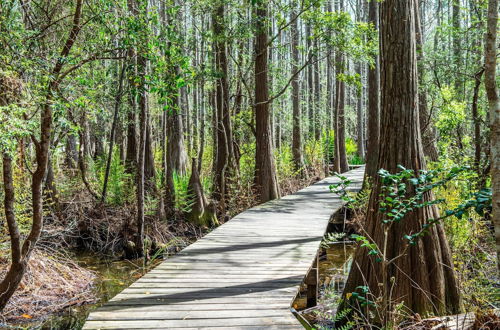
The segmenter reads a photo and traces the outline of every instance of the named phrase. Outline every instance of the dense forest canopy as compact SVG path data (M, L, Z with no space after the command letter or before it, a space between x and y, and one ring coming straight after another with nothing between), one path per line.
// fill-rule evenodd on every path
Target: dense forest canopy
M402 322L401 315L449 315L486 307L499 307L500 223L500 107L498 91L498 0L183 0L0 0L0 151L2 155L0 263L0 308L8 321L29 313L9 300L30 286L20 285L25 277L47 271L33 266L33 260L44 260L54 251L86 250L102 255L150 261L164 253L180 249L204 233L250 207L287 195L324 177L347 172L352 165L365 165L365 184L359 198L344 197L357 211L356 240L360 242L340 307L358 311L362 321L390 327Z

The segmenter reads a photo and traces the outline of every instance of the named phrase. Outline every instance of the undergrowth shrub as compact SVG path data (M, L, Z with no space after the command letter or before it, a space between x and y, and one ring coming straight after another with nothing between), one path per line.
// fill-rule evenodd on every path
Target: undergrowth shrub
M108 183L106 201L113 205L123 205L127 199L127 182L131 179L131 175L127 173L125 167L120 158L120 154L118 148L116 147L113 149L110 167ZM105 170L105 164L104 166L104 172L103 170L100 177L101 187L104 180Z
M185 212L190 212L192 206L189 201L190 201L190 196L188 193L188 189L190 174L180 175L174 172L173 177L175 192L175 205L176 209Z
M318 175L324 172L323 165L325 156L324 152L325 150L324 145L324 141L312 139L307 140L304 145L304 160L309 172L309 176Z
M471 210L466 210L459 216L452 216L443 223L450 246L455 266L457 271L466 308L489 307L496 302L500 301L500 290L496 287L493 279L496 277L496 262L493 236L490 230L490 221L487 216L481 215ZM458 208L466 200L473 198L478 180L477 175L473 170L462 172L455 180L450 182L444 187L438 187L434 190L437 199L445 201L437 206L442 214L449 210ZM454 164L449 159L430 164L429 168L443 168Z

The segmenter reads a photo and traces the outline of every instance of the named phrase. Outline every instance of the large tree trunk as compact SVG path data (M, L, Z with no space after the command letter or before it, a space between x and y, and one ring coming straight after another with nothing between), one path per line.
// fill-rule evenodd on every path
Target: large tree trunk
M458 284L455 278L450 250L441 224L431 226L426 234L413 246L409 245L404 236L421 230L423 225L430 219L438 217L438 209L433 205L408 214L399 223L383 224L384 215L378 211L382 184L381 177L376 177L369 201L366 223L362 235L367 237L382 250L386 242L387 249L380 262L376 260L378 256L370 256L365 248L360 247L356 251L351 272L343 296L356 291L358 287L366 285L373 295L370 299L390 296L390 301L386 300L386 310L382 312L381 321L387 325L390 319L388 313L392 312L396 305L402 303L412 312L426 315L430 313L445 314L456 314L462 311L462 307ZM398 165L417 171L426 168L420 136L418 100L418 78L416 62L416 53L414 0L386 0L380 4L381 12L381 120L382 124L381 129L378 166L394 173L398 171ZM433 199L432 194L428 194L424 200L429 201ZM356 304L354 298L348 302Z
M174 96L174 109L168 112L167 129L168 136L167 143L167 166L171 168L172 172L181 175L185 175L186 171L187 154L186 153L184 141L182 117L181 112L179 96Z
M212 15L212 23L215 41L214 40L215 60L215 66L218 78L216 81L216 98L215 96L217 116L216 135L217 140L216 159L214 178L215 183L213 197L219 202L218 206L221 212L225 212L225 202L228 192L228 180L231 175L234 175L234 162L233 143L231 119L229 104L228 71L227 56L224 26L225 22L224 5L223 1L219 0Z
M379 64L379 56L376 56L374 60L374 64L368 68L368 103L367 136L367 143L366 166L365 178L374 178L378 170L377 166L378 158L379 137L380 125L380 100L379 95L380 91ZM379 5L378 1L369 1L368 20L378 31L379 22L378 11Z
M267 2L260 0L255 5L254 12L256 25L255 48L255 112L256 132L255 183L258 195L261 202L265 202L274 199L279 198L279 190L274 159L270 126L269 96L268 83L268 35L266 22L268 18Z
M292 106L293 110L292 117L292 151L294 166L296 171L303 172L304 163L302 149L301 119L300 98L299 79L299 75L295 73L299 70L299 41L298 20L294 18L297 16L296 8L293 8L290 15L290 20L294 20L291 26L291 42L292 64L292 75L294 75L291 82L292 92Z
M494 223L497 257L497 264L500 272L500 103L498 91L496 83L496 61L497 43L498 7L498 0L488 0L488 7L487 30L485 46L485 84L489 105L491 140L491 149L490 153L491 161L491 168L493 208L492 221Z

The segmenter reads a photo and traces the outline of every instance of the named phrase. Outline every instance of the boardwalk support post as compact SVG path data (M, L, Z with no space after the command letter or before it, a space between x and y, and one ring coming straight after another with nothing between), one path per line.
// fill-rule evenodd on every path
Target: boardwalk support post
M319 273L318 264L319 266L318 259L318 254L317 254L314 261L312 266L307 275L305 281L306 286L307 284L307 308L311 307L316 306L317 302L318 293Z

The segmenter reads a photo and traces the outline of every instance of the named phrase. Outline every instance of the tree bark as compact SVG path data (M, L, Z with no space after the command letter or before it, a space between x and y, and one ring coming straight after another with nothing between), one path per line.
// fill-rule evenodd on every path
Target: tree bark
M229 102L228 69L224 22L225 18L223 1L219 0L212 15L212 25L214 34L215 68L217 72L216 87L216 96L215 96L217 116L216 135L217 140L216 159L214 178L214 187L213 198L219 202L218 207L223 214L226 207L225 203L228 193L229 176L234 175L234 167L233 137Z
M419 85L419 115L421 134L423 142L423 146L424 154L432 161L437 161L439 157L436 143L437 139L436 134L436 130L432 119L429 113L427 103L427 93ZM416 29L417 57L419 81L421 86L423 81L424 71L423 63L424 59L423 40L423 30L422 32L419 4L421 0L415 1L415 5L416 21L415 19Z
M4 309L10 298L12 296L19 285L26 270L27 260L23 260L21 249L21 238L15 215L14 203L15 201L15 193L12 170L12 159L7 153L3 153L3 170L4 196L4 210L10 237L11 251L11 264L7 273L0 284L0 312Z
M377 166L378 158L379 136L380 126L380 99L379 95L380 91L379 64L379 56L375 55L374 64L368 68L368 109L367 132L367 148L366 161L365 180L376 176L378 170ZM370 1L368 11L368 20L377 31L379 26L379 18L378 13L379 5L378 1Z
M482 76L484 72L483 68L474 75L475 81L473 92L473 96L471 108L472 108L472 114L474 130L474 144L475 148L474 153L474 168L480 179L483 175L483 172L481 168L481 155L482 151L481 144L481 119L478 110L479 91L481 84ZM484 181L483 179L479 181Z
M308 115L308 138L314 137L314 99L313 68L313 64L311 63L307 65L307 95L308 99L307 103ZM305 32L307 52L311 52L312 47L311 34L311 29L310 24L306 23Z
M338 78L338 75L344 72L345 58L340 52L337 52L336 58L337 72L336 89L337 91L336 96L335 137L334 135L335 143L335 155L334 168L336 172L341 173L348 171L348 167L345 143L345 93L346 95L345 86L345 82Z
M490 152L491 162L491 182L493 197L492 195L493 204L492 221L494 225L496 244L498 270L500 271L500 103L498 91L496 83L496 61L497 46L498 4L498 0L488 0L488 6L487 29L485 45L485 84L489 106L490 124L490 140L491 148Z
M292 74L293 76L291 84L292 90L292 106L293 110L292 117L292 153L295 170L303 174L304 162L302 150L301 118L300 100L299 75L295 73L299 70L299 38L298 21L296 18L296 8L293 8L290 14L290 20L295 19L291 26L291 42L292 64Z
M148 115L148 95L146 83L147 65L147 59L145 53L147 52L146 45L148 40L142 38L138 40L139 44L137 48L138 98L139 122L139 132L138 159L136 171L136 192L137 212L136 225L137 229L135 240L135 252L138 257L144 255L144 207L145 185L145 165ZM142 15L147 15L148 5L139 3L142 0L135 0L134 14L138 20L142 20Z
M364 123L363 100L363 94L362 90L357 93L357 149L358 156L362 162L365 158L365 132ZM361 79L363 72L361 63L357 63L357 72Z
M68 133L66 137L66 144L65 149L66 153L65 162L67 167L71 169L75 169L78 162L78 153L76 143L76 139L75 134L71 133Z
M274 199L279 198L279 190L274 159L272 143L272 137L270 129L269 94L268 85L268 31L266 22L268 15L267 2L258 0L255 5L254 11L256 27L255 46L255 107L256 138L255 175L255 185L257 190L257 194L261 202L265 202Z
M419 231L428 220L439 216L436 206L426 207L408 214L400 222L389 225L382 222L384 215L379 211L379 200L383 183L377 175L374 183L369 202L366 223L362 235L367 237L381 249L387 244L387 249L382 262L375 261L377 256L369 256L366 249L359 247L355 254L352 269L345 287L344 294L355 292L357 287L366 285L372 294L371 299L390 296L382 317L387 326L392 311L396 305L402 303L412 312L426 315L430 313L445 314L458 314L463 310L458 284L455 278L450 250L441 224L431 226L426 234L414 246L410 246L404 236ZM426 166L420 137L418 99L418 78L416 62L416 53L414 0L386 0L380 4L381 14L381 116L382 121L378 162L378 168L383 168L392 173L398 172L398 164L418 172ZM432 193L424 198L428 201L433 199ZM357 304L352 298L349 303ZM392 260L388 265L385 260Z

